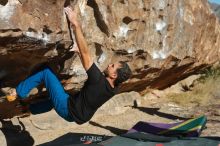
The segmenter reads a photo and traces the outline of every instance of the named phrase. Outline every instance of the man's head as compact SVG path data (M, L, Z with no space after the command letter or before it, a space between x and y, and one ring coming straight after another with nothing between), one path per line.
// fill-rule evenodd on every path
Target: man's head
M130 68L126 62L120 61L119 62L111 64L109 64L107 68L104 71L105 76L110 78L110 79L114 81L114 85L117 86L121 83L125 81L130 77L132 73Z

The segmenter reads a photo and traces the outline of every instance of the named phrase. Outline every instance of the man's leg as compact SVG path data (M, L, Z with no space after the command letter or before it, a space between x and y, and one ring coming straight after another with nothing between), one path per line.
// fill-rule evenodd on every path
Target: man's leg
M23 81L17 86L16 91L18 95L21 99L28 97L29 92L35 87L42 83L44 83L46 88L48 92L52 103L56 112L63 118L68 121L73 121L72 118L70 118L68 107L68 100L69 96L65 91L63 87L60 82L50 68L46 67L46 68L32 75Z

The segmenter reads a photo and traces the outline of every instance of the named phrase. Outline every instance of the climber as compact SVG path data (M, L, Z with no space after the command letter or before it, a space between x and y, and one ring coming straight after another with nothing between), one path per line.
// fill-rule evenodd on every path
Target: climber
M35 87L42 83L44 83L50 98L48 104L40 107L39 110L43 110L44 106L49 106L53 107L59 116L66 120L70 122L75 122L79 124L82 124L90 120L99 107L102 105L112 97L118 92L118 86L123 82L127 80L131 75L131 71L129 67L126 62L122 61L116 63L110 64L108 66L102 73L93 61L88 47L85 39L83 35L81 27L79 22L77 19L77 10L73 10L69 7L66 7L64 10L71 24L75 35L77 46L74 50L79 52L82 64L88 76L88 78L81 90L75 95L70 95L66 93L63 87L51 69L47 67L30 76L18 84L17 88L7 97L11 100L18 98L19 100L23 100L28 97L29 92ZM50 109L49 107L45 109Z

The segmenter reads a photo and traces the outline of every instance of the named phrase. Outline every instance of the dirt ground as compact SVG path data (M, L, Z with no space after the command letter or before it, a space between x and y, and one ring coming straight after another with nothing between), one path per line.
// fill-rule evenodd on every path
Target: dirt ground
M163 91L153 90L140 97L142 99L136 104L131 104L126 106L116 105L111 105L111 108L119 106L119 111L124 111L118 113L114 112L107 114L101 112L97 112L91 121L82 125L78 125L75 123L66 122L57 115L54 110L38 115L33 115L23 118L19 118L15 117L11 119L1 120L0 131L0 146L8 145L46 145L44 144L53 145L67 145L71 144L75 136L80 133L104 135L111 136L123 134L139 121L156 122L171 123L180 121L188 118L197 117L201 115L206 115L208 120L205 128L203 131L201 136L217 137L220 138L220 95L218 87L219 87L219 79L208 81L204 84L198 83L191 88L192 83L186 85L192 89L182 90L183 82ZM204 89L210 90L208 92ZM210 83L212 85L211 89Z

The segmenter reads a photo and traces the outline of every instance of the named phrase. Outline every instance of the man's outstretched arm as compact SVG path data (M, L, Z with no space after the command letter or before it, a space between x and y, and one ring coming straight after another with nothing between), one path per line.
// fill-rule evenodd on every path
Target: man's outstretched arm
M92 61L92 60L89 48L88 49L87 43L83 35L82 30L80 24L77 19L77 14L75 10L73 11L71 8L67 7L66 9L65 7L65 12L67 15L69 20L73 26L74 31L77 45L78 45L79 51L81 56L81 60L84 68L85 68L86 71L90 68L93 62Z

